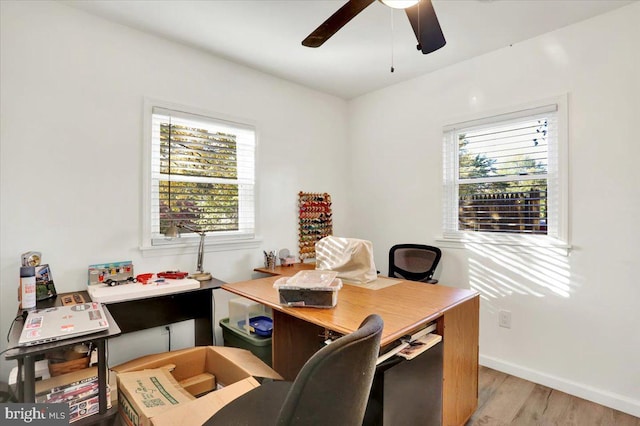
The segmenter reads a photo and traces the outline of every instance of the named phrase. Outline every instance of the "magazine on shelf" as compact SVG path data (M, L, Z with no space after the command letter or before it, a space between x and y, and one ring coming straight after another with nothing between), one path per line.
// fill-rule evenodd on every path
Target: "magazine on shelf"
M65 390L98 380L98 372L97 367L91 367L84 369L75 371L52 377L48 379L37 381L35 389L36 397L45 397L48 395L52 395Z

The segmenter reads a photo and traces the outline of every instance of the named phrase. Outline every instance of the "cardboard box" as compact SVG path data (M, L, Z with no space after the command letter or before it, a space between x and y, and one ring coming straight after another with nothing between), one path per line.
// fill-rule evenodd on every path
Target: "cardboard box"
M125 424L135 426L141 425L172 426L180 425L189 426L202 424L227 403L259 385L254 377L282 380L282 377L249 351L237 348L211 346L207 347L197 347L145 356L112 368L118 374L118 411ZM194 396L213 389L218 389L198 398ZM187 391L180 383L187 385L192 393Z
M157 368L118 374L119 399L118 404L118 410L125 423L131 425L141 425L152 424L150 419L160 415L178 405L196 398L179 385L168 370L163 368Z
M154 426L191 426L204 424L208 419L225 405L247 392L261 385L252 377L250 377L227 386L219 390L210 393L187 403L179 405L175 408L164 413L158 418L153 417L152 422Z

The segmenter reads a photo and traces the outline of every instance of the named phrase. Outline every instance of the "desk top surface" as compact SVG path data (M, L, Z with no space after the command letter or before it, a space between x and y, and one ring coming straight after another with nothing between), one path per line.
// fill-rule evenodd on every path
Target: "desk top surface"
M343 334L355 331L367 315L375 313L381 316L385 324L381 341L383 346L394 341L424 324L438 318L447 310L479 295L477 291L403 280L394 285L374 290L345 283L339 292L337 305L331 309L287 307L280 305L278 291L272 286L279 276L272 276L255 280L224 284L222 288L266 305L274 309L303 320ZM282 270L283 275L294 275L298 270L313 269L313 264L298 264L291 267L277 267L275 271L267 272L274 275ZM257 268L261 273L263 268Z

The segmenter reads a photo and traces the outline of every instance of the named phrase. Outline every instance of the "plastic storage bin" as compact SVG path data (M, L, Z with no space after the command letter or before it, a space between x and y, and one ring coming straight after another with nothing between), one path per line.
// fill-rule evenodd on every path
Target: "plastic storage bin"
M255 335L248 335L236 327L231 327L229 324L229 318L224 318L219 321L223 334L224 346L230 347L234 347L248 350L268 365L272 366L272 337L263 337Z
M255 317L272 317L271 309L261 304L245 298L235 298L230 300L229 301L229 318L228 325L232 326L247 335L251 335L249 327L245 327L246 324L250 324L250 320Z
M274 288L278 288L280 304L285 306L300 307L331 308L336 306L338 299L338 292L342 287L342 281L338 278L336 278L337 272L331 271L322 271L314 270L312 271L302 271L291 277L282 277L275 281Z

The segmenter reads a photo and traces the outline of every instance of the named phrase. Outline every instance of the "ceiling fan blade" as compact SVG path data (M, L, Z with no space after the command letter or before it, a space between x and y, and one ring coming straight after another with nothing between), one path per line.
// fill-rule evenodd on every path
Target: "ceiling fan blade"
M350 0L345 4L307 37L302 41L302 45L309 47L319 47L358 14L376 0Z
M418 48L424 54L430 53L444 46L446 42L433 7L431 0L421 0L418 4L405 10L418 41Z

